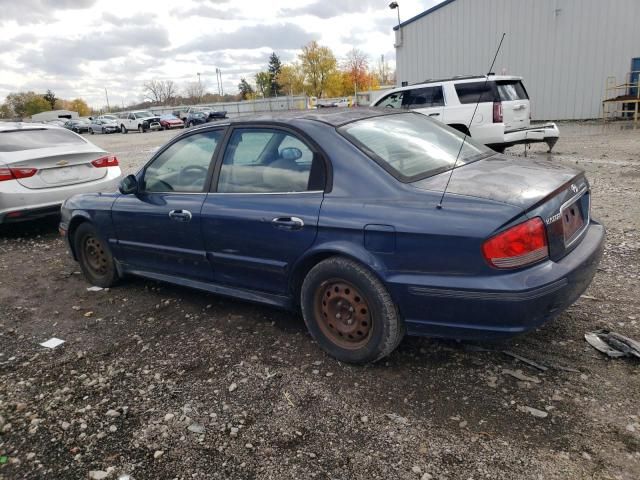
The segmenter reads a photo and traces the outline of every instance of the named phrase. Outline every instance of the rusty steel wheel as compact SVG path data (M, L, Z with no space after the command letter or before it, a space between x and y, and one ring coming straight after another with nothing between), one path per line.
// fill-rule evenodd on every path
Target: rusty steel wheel
M319 320L318 324L323 333L335 344L346 349L359 349L368 342L372 332L372 324L370 310L368 303L364 297L352 284L340 279L332 279L322 283L315 296L315 308L316 316Z
M84 239L84 257L86 260L87 264L94 272L96 274L101 276L107 273L109 263L109 259L100 241L96 237L88 235Z
M86 221L78 226L73 235L72 240L75 253L81 268L85 276L90 283L105 288L114 285L118 279L118 274L116 270L113 257L107 243L103 240L94 226Z

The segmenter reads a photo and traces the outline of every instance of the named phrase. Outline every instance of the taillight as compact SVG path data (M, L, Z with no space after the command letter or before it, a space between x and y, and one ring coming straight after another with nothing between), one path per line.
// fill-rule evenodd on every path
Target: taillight
M548 246L544 223L538 216L532 219L517 225L490 238L483 243L482 250L484 257L491 266L504 269L522 267L539 261L548 257Z
M8 168L2 167L0 170L0 181L4 181L25 178L32 177L37 173L37 169L33 168Z
M111 167L120 165L119 164L118 159L113 155L109 155L97 159L91 162L95 167L100 168Z
M502 103L500 102L494 102L493 105L493 123L502 123L503 121L503 116Z

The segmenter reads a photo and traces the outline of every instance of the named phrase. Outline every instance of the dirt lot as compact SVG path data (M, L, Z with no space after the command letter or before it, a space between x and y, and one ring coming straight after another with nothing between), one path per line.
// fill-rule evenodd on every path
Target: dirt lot
M1 229L0 239L0 478L77 479L129 474L134 479L308 479L639 479L640 475L640 363L625 359L610 360L584 343L584 332L603 327L640 339L640 132L622 124L561 124L562 137L551 156L539 145L529 154L586 169L593 186L593 214L609 228L605 256L592 286L573 307L543 328L504 344L481 346L498 351L481 351L477 346L408 337L388 360L367 368L343 365L322 353L310 339L300 318L280 311L140 279L129 279L110 291L91 292L56 232L56 222ZM172 132L92 137L93 141L118 154L126 172L136 169ZM545 373L499 352L504 349L551 366ZM55 335L67 342L51 351L37 344ZM507 372L519 370L526 376L519 380ZM522 148L511 148L508 154L522 154ZM541 410L536 417L525 406Z

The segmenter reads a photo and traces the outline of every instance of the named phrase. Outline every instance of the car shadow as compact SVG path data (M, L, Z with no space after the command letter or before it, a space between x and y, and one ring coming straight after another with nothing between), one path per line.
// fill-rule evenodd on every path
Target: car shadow
M60 221L59 217L52 216L40 219L6 224L0 224L0 239L12 239L24 237L35 237L41 235L46 235L57 234L58 230L58 226Z

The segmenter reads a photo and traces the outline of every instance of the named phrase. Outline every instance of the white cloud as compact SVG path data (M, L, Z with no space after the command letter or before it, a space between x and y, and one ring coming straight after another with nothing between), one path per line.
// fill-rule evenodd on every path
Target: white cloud
M102 2L94 0L0 0L3 6L0 22L0 103L9 92L24 90L44 91L50 87L60 97L69 98L82 97L97 108L104 104L104 88L108 88L112 104L140 100L142 84L151 78L175 80L180 86L195 79L199 71L206 88L216 91L215 68L223 71L224 92L236 92L240 77L250 78L266 66L270 52L275 51L285 63L296 58L300 48L313 38L330 47L340 59L353 47L366 51L373 65L383 53L387 59L394 59L392 27L397 23L395 11L389 10L387 0L343 0L339 2L287 0L279 0L277 8L272 2L257 1L197 0L133 2L129 0L113 0ZM401 0L403 20L432 6L437 0Z

